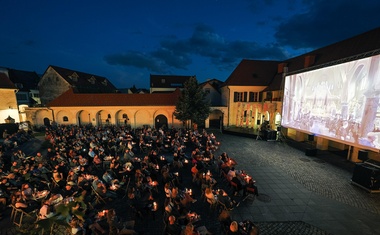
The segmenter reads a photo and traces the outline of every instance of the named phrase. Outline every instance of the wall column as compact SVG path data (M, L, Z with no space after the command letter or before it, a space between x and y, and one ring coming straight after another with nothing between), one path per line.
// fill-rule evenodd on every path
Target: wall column
M305 141L305 134L302 132L296 131L296 134L295 139L298 143L299 142Z
M329 144L329 140L321 137L317 137L316 144L317 149L322 150L328 150Z

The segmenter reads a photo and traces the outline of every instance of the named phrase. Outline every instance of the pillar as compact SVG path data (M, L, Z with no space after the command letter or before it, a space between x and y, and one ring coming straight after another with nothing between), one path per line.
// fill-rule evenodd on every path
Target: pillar
M316 148L320 150L328 150L329 144L329 140L321 137L317 137L316 144Z

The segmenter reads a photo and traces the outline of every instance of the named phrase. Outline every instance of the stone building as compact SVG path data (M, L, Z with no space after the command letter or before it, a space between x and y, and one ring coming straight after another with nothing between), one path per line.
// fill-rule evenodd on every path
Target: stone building
M92 94L86 93L75 93L73 89L70 89L46 105L46 108L30 109L30 118L35 125L49 125L49 123L53 123L69 125L86 125L90 124L95 126L104 125L129 125L133 128L137 128L145 126L160 128L161 127L179 127L183 124L174 118L173 114L176 103L180 94L179 88L172 93L134 94L126 94L118 93L106 94L96 93Z
M70 89L72 89L78 93L113 93L118 92L116 88L107 78L100 76L95 75L55 66L50 65L46 70L43 75L38 85L39 86L40 96L41 102L43 106L52 101L59 96Z
M150 93L167 92L171 92L177 89L178 88L182 89L183 88L185 83L191 76L168 75L152 75L151 73L150 78Z

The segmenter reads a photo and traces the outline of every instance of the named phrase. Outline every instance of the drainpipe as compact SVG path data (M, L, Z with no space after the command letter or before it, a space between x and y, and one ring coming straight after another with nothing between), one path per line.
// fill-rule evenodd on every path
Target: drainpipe
M229 127L229 123L230 119L229 120L230 114L230 104L231 94L230 94L231 92L229 86L227 86L228 91L229 91L227 103L227 115L228 113L227 118L227 127Z
M54 124L55 122L54 110L49 107L46 108L52 112L52 116L53 122Z

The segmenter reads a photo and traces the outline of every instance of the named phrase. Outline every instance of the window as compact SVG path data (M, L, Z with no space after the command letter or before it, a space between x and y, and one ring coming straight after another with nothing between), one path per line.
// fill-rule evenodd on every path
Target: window
M210 94L210 88L205 88L205 90L204 90L206 94Z
M249 92L249 102L259 102L259 93L257 92Z
M66 116L63 117L63 122L68 122L68 117Z
M270 91L266 93L266 99L267 101L271 101L272 99L273 94L272 93L271 91Z
M234 102L247 102L247 92L234 92Z
M95 84L96 79L94 78L96 77L92 76L87 80L92 84Z
M123 114L122 116L125 120L126 119L128 118L127 114Z
M14 84L17 88L22 89L23 88L23 84L21 83L16 83Z
M173 83L172 82L171 87L181 87L184 86L180 83Z
M109 118L111 118L111 115L109 114L106 116Z
M105 80L101 83L105 86L107 86L108 83L107 80Z
M70 79L76 82L77 82L79 77L77 73L75 71L73 74L68 76Z
M23 93L18 93L16 94L17 100L28 100L27 94Z

